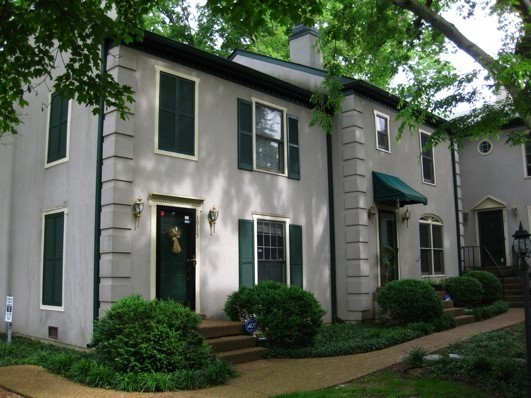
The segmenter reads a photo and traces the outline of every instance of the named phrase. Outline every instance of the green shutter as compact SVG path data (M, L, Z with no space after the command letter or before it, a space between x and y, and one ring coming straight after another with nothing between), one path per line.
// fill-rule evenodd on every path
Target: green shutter
M252 220L239 220L239 272L240 276L239 278L240 286L253 286L255 281L254 274L254 228Z
M50 214L45 216L44 235L43 270L43 276L42 301L43 305L58 306L62 306L62 290L63 268L64 221L64 212Z
M47 163L51 163L66 157L67 139L68 113L68 99L64 99L57 93L53 93L51 99L50 112L49 129L48 136Z
M238 98L238 168L246 170L253 170L253 139L252 116L252 103Z
M296 286L303 288L303 262L302 239L302 226L298 225L291 225L290 223L289 230L290 268L290 273L291 285Z
M299 144L298 123L298 119L288 116L288 178L300 180L301 176L300 169L300 157Z
M160 72L159 101L158 149L193 156L195 155L195 82L188 80L166 73Z

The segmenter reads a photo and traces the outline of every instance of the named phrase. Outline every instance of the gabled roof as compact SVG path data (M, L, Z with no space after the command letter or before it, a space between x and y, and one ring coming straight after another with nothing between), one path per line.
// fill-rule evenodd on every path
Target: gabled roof
M310 100L313 93L310 91L232 61L193 47L153 33L146 31L142 42L138 43L126 44L127 46L149 54L205 72L236 83L241 84L290 101L298 103L307 107L312 107Z

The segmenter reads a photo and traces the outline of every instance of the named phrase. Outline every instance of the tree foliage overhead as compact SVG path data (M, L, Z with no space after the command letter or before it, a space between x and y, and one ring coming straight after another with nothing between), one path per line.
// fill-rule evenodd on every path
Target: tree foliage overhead
M143 17L153 5L153 1L145 0L62 0L58 1L42 0L3 0L0 5L0 136L4 133L16 133L16 128L21 122L20 109L29 104L22 96L26 93L36 93L38 86L47 86L66 97L99 110L101 98L105 99L107 107L116 107L124 117L128 109L127 104L133 100L131 87L118 85L109 73L100 73L101 65L101 46L106 40L118 42L128 42L141 39L143 32L141 28ZM55 71L58 66L65 67L64 73L58 76ZM47 103L49 98L43 99L43 103Z

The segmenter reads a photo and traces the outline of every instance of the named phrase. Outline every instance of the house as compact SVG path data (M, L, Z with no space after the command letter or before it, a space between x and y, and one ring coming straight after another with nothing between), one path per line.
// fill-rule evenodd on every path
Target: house
M531 195L531 145L510 146L505 143L509 133L523 129L519 123L511 123L502 133L499 140L491 139L467 140L460 151L461 161L461 180L463 188L462 203L464 227L464 239L463 268L482 267L489 268L498 273L508 274L512 266L518 265L512 254L512 235L518 230L520 221L525 229L531 230L531 204L529 199Z
M332 135L310 126L312 93L320 86L324 73L314 46L315 31L299 26L292 36L292 63L237 51L229 61L148 32L142 43L109 47L105 65L117 81L133 86L137 96L127 120L120 119L115 109L107 109L104 116L93 116L91 111L42 86L28 100L18 135L0 147L1 224L0 229L0 306L7 295L14 296L13 332L83 347L91 340L92 322L120 298L137 292L146 298L174 298L209 318L223 317L223 306L229 293L267 278L302 287L315 295L327 313L325 320L361 321L375 319L374 294L379 286L398 278L437 278L458 274L460 229L458 155L443 146L424 151L425 139L434 128L428 124L396 141L398 98L361 80L343 79L344 101Z

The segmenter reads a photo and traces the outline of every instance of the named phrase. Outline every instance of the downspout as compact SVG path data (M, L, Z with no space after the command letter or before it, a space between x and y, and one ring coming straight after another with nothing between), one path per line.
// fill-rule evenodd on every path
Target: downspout
M337 314L337 292L336 269L336 256L335 251L336 247L335 238L335 223L334 200L333 168L332 134L326 134L327 152L328 189L329 211L330 223L329 221L330 235L330 262L331 294L331 308L332 322L334 323L340 321Z
M99 103L100 111L98 115L97 148L95 187L94 231L94 249L93 256L94 260L93 287L93 320L97 320L99 317L100 290L99 292L100 256L101 215L102 166L103 140L104 114L104 99L102 96ZM108 44L106 40L101 47L101 73L106 73L107 63Z
M462 256L461 239L461 235L459 207L459 201L457 179L456 156L455 157L456 146L452 139L451 141L451 150L452 172L453 179L454 197L455 212L456 222L456 234L457 242L459 271L459 275L462 275L463 272L462 267Z

